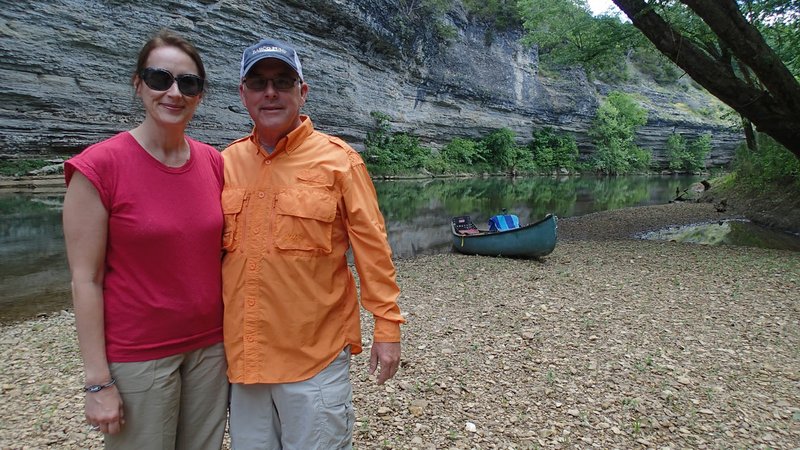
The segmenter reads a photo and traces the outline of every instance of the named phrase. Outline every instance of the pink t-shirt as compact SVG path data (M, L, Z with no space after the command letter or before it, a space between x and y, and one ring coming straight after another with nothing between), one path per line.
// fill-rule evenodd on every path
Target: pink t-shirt
M75 170L86 176L95 187L109 215L104 288L105 333L107 357L110 362L131 362L153 360L205 347L222 341L223 306L221 296L220 256L223 219L220 202L223 179L223 164L221 156L213 147L188 138L191 153L189 162L178 168L166 166L146 152L127 131L93 145L65 163L65 177L68 185Z

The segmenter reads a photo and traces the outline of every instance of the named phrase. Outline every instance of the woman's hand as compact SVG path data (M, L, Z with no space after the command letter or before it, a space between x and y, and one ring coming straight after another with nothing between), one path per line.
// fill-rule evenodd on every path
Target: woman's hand
M114 434L120 432L125 422L123 408L123 403L119 392L115 385L96 392L86 392L85 414L87 422L92 426L105 434Z

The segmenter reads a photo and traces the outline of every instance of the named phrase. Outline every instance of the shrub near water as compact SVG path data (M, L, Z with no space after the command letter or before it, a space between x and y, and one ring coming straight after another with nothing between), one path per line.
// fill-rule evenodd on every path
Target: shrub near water
M777 187L781 189L794 189L800 193L800 160L794 154L765 134L758 134L758 151L752 151L743 145L739 147L735 156L734 165L736 172L736 183L754 191L760 191Z
M506 173L515 174L520 171L525 172L533 169L533 163L529 152L526 148L517 146L515 142L515 135L513 131L507 128L503 128L489 134L482 142L486 149L491 162L502 171Z
M551 173L563 168L571 172L577 169L585 169L584 164L578 162L579 152L574 137L566 133L558 133L548 127L534 130L532 134L533 139L525 145L519 145L514 131L504 127L494 131L479 140L455 138L438 150L422 146L418 138L407 134L391 132L391 117L385 113L374 111L370 114L375 120L375 128L367 133L363 157L371 174L379 176L392 175L418 175L425 172L436 175L488 173L514 175ZM613 175L647 171L652 156L649 151L635 146L634 139L636 129L647 121L647 112L634 101L632 97L615 91L600 108L590 133L598 148L589 164L590 168L602 173ZM681 147L686 156L682 158L692 164L692 150ZM699 159L699 164L704 164L706 151Z
M667 142L667 154L669 161L669 168L672 170L682 170L692 172L704 170L706 158L711 150L711 135L707 134L701 136L694 140L687 142L682 135L676 133L670 136Z
M389 122L390 117L384 113L372 112L372 116L376 122L376 129L368 133L365 143L364 159L373 174L378 175L388 175L414 173L420 172L430 157L430 149L420 146L418 138L402 133L392 133Z
M435 173L472 172L478 170L488 170L487 155L487 151L486 146L479 142L461 138L455 138L444 147L440 151L436 160L441 162L441 172L436 172L438 171L432 167L428 169Z
M363 157L372 175L417 175L426 171L433 174L488 173L520 174L534 172L535 165L529 148L517 145L514 132L506 128L495 130L479 141L460 138L453 139L439 151L434 151L421 145L418 138L404 133L392 133L390 123L390 116L384 113L372 111L371 116L375 119L376 127L367 134ZM558 161L564 160L559 149Z
M577 159L579 154L577 145L574 138L570 135L562 134L563 135L556 134L551 127L546 127L533 132L533 139L529 146L535 167L540 171L549 172L563 168L569 170L575 169L577 164Z

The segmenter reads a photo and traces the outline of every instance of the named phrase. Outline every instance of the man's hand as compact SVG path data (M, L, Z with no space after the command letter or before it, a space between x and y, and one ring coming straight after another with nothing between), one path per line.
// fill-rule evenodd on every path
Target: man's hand
M387 380L393 377L397 371L399 367L401 351L401 344L398 342L373 342L371 350L369 372L372 375L380 364L380 369L378 375L377 384L382 384Z

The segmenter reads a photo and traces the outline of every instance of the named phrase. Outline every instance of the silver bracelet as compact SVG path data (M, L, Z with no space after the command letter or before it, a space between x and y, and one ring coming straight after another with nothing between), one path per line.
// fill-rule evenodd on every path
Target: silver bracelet
M110 387L116 383L116 379L112 377L108 383L102 384L85 386L84 388L84 392L93 393L95 393L101 391L102 389Z

